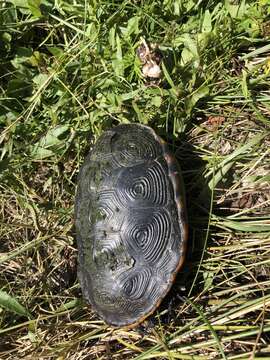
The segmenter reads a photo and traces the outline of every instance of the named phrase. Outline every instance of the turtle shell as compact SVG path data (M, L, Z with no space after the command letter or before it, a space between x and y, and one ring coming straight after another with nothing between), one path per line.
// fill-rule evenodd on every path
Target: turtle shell
M126 124L117 126L103 133L87 157L80 171L75 209L79 269L78 274L83 294L86 299L107 323L114 326L133 326L142 321L158 307L161 301L169 290L185 256L187 237L187 225L181 175L179 167L164 141L149 127L137 124Z

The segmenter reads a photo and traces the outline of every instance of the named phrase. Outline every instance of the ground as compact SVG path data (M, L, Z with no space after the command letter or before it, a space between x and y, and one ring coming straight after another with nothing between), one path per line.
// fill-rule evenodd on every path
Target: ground
M8 0L0 3L0 239L0 359L260 359L270 357L270 259L270 177L269 126L270 104L270 0L247 1L181 0L151 1L99 1ZM130 330L109 328L83 301L76 273L77 252L73 215L78 169L98 135L113 125L136 122L150 125L166 140L181 165L186 192L189 227L189 242L186 262L169 294L160 307L143 326ZM141 63L136 52L143 39L148 43L156 43L162 55L162 75L160 81L143 78Z

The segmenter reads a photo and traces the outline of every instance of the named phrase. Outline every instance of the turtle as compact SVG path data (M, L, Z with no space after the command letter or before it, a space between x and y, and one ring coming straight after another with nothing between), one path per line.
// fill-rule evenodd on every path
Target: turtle
M186 252L188 231L185 200L181 171L177 161L170 151L166 142L151 128L143 124L131 123L118 125L102 133L89 153L79 171L77 191L75 199L75 221L78 252L78 277L84 298L107 324L114 327L133 327L139 324L156 310L172 285L177 273L184 262Z

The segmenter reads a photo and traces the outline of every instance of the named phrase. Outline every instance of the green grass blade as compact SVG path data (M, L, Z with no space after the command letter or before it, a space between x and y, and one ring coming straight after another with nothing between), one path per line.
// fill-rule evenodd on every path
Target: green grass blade
M17 314L18 315L22 316L31 317L30 313L28 312L26 308L19 303L17 299L4 291L0 290L0 307Z

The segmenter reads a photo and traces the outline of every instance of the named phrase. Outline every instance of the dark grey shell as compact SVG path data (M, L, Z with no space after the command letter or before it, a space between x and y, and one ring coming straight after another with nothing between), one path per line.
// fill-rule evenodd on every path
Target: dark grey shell
M187 224L185 216L185 208L179 167L169 151L164 141L149 127L137 124L121 125L103 133L86 159L80 171L75 210L79 266L79 278L84 296L103 319L110 325L123 326L137 324L155 310L170 288L177 272L184 260L187 237Z

